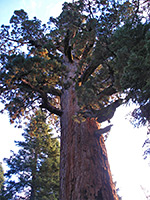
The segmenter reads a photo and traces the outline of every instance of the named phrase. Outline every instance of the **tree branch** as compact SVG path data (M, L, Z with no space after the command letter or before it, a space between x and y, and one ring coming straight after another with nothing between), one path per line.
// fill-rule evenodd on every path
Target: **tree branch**
M29 87L34 91L39 93L42 99L42 103L40 107L45 108L50 112L55 114L59 116L61 116L63 112L61 112L63 111L51 105L48 101L47 93L42 90L38 89L38 88L33 86L31 83L24 79L21 79L23 83ZM56 95L56 90L54 88L50 88L52 89L50 90L54 92L54 90Z
M101 109L102 110L96 111L96 112L94 116L96 118L97 116L97 121L100 123L107 121L108 121L113 117L117 107L119 107L122 103L123 100L121 99L118 100L108 106ZM94 109L93 111L95 112Z
M62 93L61 91L53 87L51 87L48 89L48 93L53 94L51 95L59 96L60 97Z
M104 128L100 129L96 131L95 130L95 135L99 137L103 134L108 132L112 129L111 128L113 125L112 124Z
M63 111L51 105L47 100L47 99L42 98L42 102L43 101L40 107L43 108L45 108L50 112L59 116L61 116L63 113Z
M84 62L88 54L92 48L94 44L95 41L93 40L92 42L87 44L84 50L81 58L82 62Z
M7 40L18 43L21 43L22 45L27 44L30 42L25 42L21 39L18 40L7 37L5 37Z
M99 64L92 65L92 62L84 72L81 77L79 82L83 83L82 84L86 82L91 74L92 74L99 65Z
M105 96L110 96L118 92L117 91L113 86L114 85L110 85L110 86L106 88L101 92L98 94L98 98L99 100L103 98Z
M86 82L91 74L93 73L100 64L104 64L104 62L102 60L104 60L104 57L101 61L102 62L99 61L95 62L94 60L94 64L92 61L86 70L84 72L81 77L79 82L83 83L82 84ZM109 72L110 77L109 78L111 79L112 83L113 86L114 78L114 72L111 66L107 63L105 63L107 65Z
M45 93L50 93L52 95L59 96L60 98L61 94L61 91L53 87L51 87L47 90L49 91ZM44 92L38 88L35 87L30 83L26 80L22 78L21 79L21 80L24 84L28 86L35 91L39 92L40 93Z
M92 15L92 18L94 18L94 14L93 14L91 6L91 2L89 0L88 2L88 6L90 13L90 18Z

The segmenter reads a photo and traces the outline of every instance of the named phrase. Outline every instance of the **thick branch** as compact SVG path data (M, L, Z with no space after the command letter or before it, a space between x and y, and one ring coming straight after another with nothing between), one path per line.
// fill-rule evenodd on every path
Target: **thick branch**
M82 84L86 82L91 74L92 74L99 65L100 64L93 64L95 65L90 64L86 70L85 70L80 79L80 81Z
M59 116L61 116L63 112L63 111L51 105L47 100L47 99L42 98L43 102L41 106L39 107L44 108L45 108L50 112Z
M95 130L95 135L100 137L101 135L110 131L112 126L114 126L112 124L104 128L100 129L96 131Z
M80 81L82 84L87 81L89 77L95 70L100 64L106 64L108 68L110 77L113 85L114 79L114 72L111 66L106 62L103 61L108 60L102 55L100 55L99 59L97 62L95 57L88 67L84 72L81 77L81 80ZM111 53L114 55L112 52Z
M41 107L44 108L46 108L48 111L57 115L60 116L62 115L62 111L59 109L53 106L48 102L47 93L42 90L39 89L33 86L31 83L24 79L21 79L23 83L29 87L34 91L39 93L42 99L42 103ZM54 92L54 91L56 92L54 88L51 88L52 91Z
M62 93L61 92L60 90L53 87L51 87L48 89L48 93L49 93L53 95L58 96L60 97Z
M117 107L118 107L122 104L122 100L120 99L118 100L106 107L105 107L98 111L96 111L95 117L97 117L97 121L100 123L107 121L108 121L113 117Z
M103 91L99 93L98 98L99 100L103 98L105 96L110 96L118 92L117 91L113 86L114 85L110 85L110 86L104 89Z
M91 50L94 44L94 39L92 42L87 44L84 50L81 58L83 62L84 62L88 54Z

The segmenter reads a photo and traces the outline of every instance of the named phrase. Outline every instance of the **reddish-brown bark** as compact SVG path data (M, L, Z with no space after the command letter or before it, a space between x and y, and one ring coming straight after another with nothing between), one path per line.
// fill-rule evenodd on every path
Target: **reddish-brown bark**
M88 119L84 122L78 123L73 120L73 117L77 112L79 108L78 107L77 99L75 90L72 84L68 89L64 90L61 99L63 113L61 117L61 151L60 174L60 200L118 200L116 193L114 185L112 179L105 146L103 136L99 138L94 134L97 129L98 131L98 125L94 119Z

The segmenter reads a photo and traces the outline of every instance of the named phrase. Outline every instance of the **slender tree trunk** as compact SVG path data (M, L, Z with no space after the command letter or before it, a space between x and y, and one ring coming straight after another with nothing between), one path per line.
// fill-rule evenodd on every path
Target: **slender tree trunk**
M78 123L73 120L73 116L78 112L78 105L77 98L75 90L73 83L68 89L64 89L62 94L61 101L63 112L61 119L61 150L60 173L60 200L118 200L116 193L114 185L112 179L105 146L103 136L97 138L94 133L99 128L97 123L92 119L88 119L84 122Z
M37 166L37 153L35 149L34 156L34 162L32 168L32 176L31 189L31 193L30 200L36 200L36 180Z

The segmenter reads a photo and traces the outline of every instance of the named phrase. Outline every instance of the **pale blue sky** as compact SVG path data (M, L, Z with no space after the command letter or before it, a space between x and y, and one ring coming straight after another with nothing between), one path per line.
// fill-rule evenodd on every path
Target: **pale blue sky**
M118 108L116 113L112 121L114 124L111 131L106 143L111 170L114 177L117 182L123 196L122 200L146 200L146 199L142 190L141 187L142 186L149 189L150 183L150 167L148 167L147 161L144 161L142 156L143 152L142 146L146 137L146 127L141 129L134 129L128 120L125 120L125 115L132 109L128 107L124 107L122 108ZM44 24L48 21L50 16L57 16L61 11L61 6L64 1L62 0L4 0L0 0L0 6L1 10L0 15L0 24L8 24L9 20L12 15L14 10L23 9L29 14L29 17L33 17L35 16L40 19L41 19ZM0 125L1 129L0 134L0 162L5 157L9 157L10 153L9 154L10 150L14 150L15 148L14 140L20 140L21 136L22 130L15 129L14 126L9 124L9 120L7 115L0 115Z

